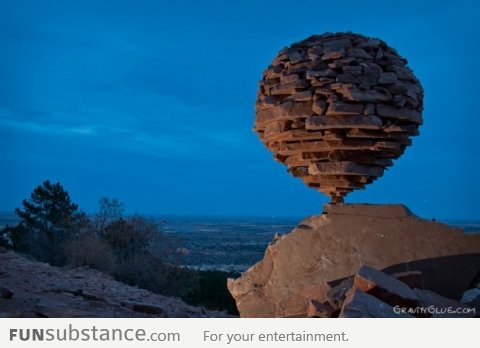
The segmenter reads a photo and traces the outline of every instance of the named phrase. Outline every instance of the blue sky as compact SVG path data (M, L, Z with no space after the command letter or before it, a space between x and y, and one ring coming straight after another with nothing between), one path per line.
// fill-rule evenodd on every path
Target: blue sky
M383 39L406 58L425 89L424 125L408 150L384 176L364 190L349 194L347 202L404 203L420 216L443 219L480 219L478 83L480 76L478 65L480 34L478 28L479 2L473 1L291 1L18 1L0 1L0 210L12 211L42 180L60 181L79 205L88 212L96 210L98 199L103 196L115 197L125 202L128 211L149 214L303 216L319 213L327 198L288 174L284 166L274 161L252 131L257 84L262 72L281 48L310 35L338 31L352 31Z

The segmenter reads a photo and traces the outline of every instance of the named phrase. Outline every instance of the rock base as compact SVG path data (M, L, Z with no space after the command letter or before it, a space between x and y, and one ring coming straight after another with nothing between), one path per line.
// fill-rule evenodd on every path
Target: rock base
M383 270L389 273L418 270L422 272L426 288L450 298L459 298L480 269L480 235L467 235L460 229L416 217L404 205L376 205L339 204L326 206L323 215L308 217L289 233L273 241L266 250L264 259L249 269L238 279L229 279L228 288L235 299L241 317L306 317L312 300L322 303L327 302L327 294L333 283L353 275L364 265Z

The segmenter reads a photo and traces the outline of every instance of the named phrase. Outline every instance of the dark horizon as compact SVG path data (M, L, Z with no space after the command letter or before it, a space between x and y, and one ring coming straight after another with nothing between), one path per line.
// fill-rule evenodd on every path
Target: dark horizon
M174 214L144 214L136 212L132 213L126 212L124 216L140 216L149 219L159 220L164 219L170 223L169 219L188 219L194 221L197 219L202 220L218 219L221 220L228 220L232 219L249 220L265 219L266 224L269 220L280 221L295 221L300 222L306 218L313 215L319 215L322 213L302 216L288 216L284 215L278 216L263 216L241 215L231 216L233 215L196 215ZM445 223L451 226L456 226L457 223L460 226L471 224L479 227L479 233L480 231L480 219L455 219L433 218L431 220L436 222ZM19 220L15 214L15 212L4 211L0 211L0 222L6 218L12 218L16 223ZM94 216L96 212L85 212L89 218ZM424 218L421 215L420 218Z

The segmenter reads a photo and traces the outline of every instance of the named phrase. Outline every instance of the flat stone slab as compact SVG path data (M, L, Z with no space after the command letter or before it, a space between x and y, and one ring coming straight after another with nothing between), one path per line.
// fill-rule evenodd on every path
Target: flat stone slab
M413 266L424 264L426 259L436 258L440 260L448 256L461 255L458 259L473 260L480 260L480 235L468 235L458 228L420 218L414 215L404 205L343 205L325 206L325 214L308 217L289 233L283 236L267 247L264 259L243 273L240 278L228 280L228 287L236 301L241 317L273 317L306 316L310 300L314 299L322 303L328 300L327 293L330 288L327 283L354 275L362 265L366 265L380 270L395 266L392 273L418 270ZM475 267L458 266L449 268L456 273L454 286L462 287L461 282L467 281L467 285L475 276ZM425 277L426 285L431 284L435 285L435 281L428 278L428 267L422 266L420 270ZM441 295L447 296L436 289L432 289Z

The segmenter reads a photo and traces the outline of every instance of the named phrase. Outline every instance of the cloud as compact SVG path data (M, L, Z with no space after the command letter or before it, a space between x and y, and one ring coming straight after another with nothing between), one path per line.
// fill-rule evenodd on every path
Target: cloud
M149 127L140 123L128 126L129 122L113 124L109 122L97 123L80 123L74 119L69 123L63 115L57 123L55 115L51 115L41 122L34 120L27 120L20 118L15 118L12 112L6 109L0 109L0 127L16 134L27 134L46 137L53 141L63 143L67 146L73 146L72 142L79 144L87 144L91 147L121 153L160 158L173 158L180 157L193 160L200 160L227 159L231 156L241 157L245 149L245 137L244 130L218 129L213 131L207 125L184 127L182 123L175 122L162 128L157 126Z

